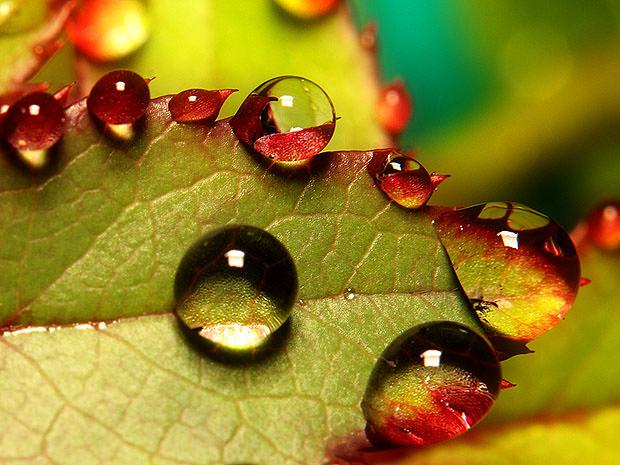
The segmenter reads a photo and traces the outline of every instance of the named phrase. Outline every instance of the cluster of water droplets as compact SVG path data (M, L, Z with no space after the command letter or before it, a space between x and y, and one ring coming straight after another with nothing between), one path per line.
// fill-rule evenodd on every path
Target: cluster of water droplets
M528 342L561 319L574 300L580 280L579 262L572 243L566 232L547 216L519 204L497 202L460 209L442 209L433 222L472 307L494 344L503 341ZM429 323L409 329L388 346L375 365L362 404L369 438L376 444L421 445L452 438L475 425L490 409L500 389L501 375L497 349L507 345L492 347L485 337L461 325L446 321ZM252 226L236 225L212 229L190 247L178 266L175 282L175 312L183 329L218 350L249 353L267 344L291 316L295 303L306 305L297 296L298 286L295 262L283 244L268 232ZM261 84L248 96L229 123L236 136L254 152L274 163L299 163L313 158L324 149L334 132L336 120L333 104L323 89L309 79L284 75ZM37 90L4 105L0 121L3 142L26 158L53 149L63 136L65 90L52 95ZM86 100L87 112L108 136L129 140L146 116L150 103L149 81L132 71L120 70L106 74L94 86ZM368 152L368 177L392 202L407 209L423 209L445 176L428 172L412 154L395 149L378 149ZM171 119L182 124L214 124L221 107L234 90L187 89L167 100ZM591 216L591 237L596 230L607 230L599 244L618 244L618 208L612 204ZM349 287L341 294L345 302L355 302L359 293Z

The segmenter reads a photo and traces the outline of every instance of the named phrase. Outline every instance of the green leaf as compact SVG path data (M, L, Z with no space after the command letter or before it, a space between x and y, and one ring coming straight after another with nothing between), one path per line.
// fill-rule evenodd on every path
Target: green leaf
M36 457L66 463L147 463L150 458L159 463L320 463L328 446L365 427L359 405L371 369L384 348L405 329L429 320L454 320L477 328L426 212L411 212L390 204L374 184L365 167L372 154L348 152L326 154L311 171L287 175L267 169L241 146L225 121L210 127L172 123L167 110L167 97L151 102L143 135L126 146L109 140L91 122L82 101L68 110L68 130L61 144L53 173L32 178L4 157L0 158L0 273L4 276L0 300L4 326L40 325L4 334L0 339L0 403L0 458ZM179 330L172 315L174 271L186 249L204 232L226 223L244 223L267 229L285 244L297 263L302 304L296 305L283 345L264 361L237 366L218 363L192 347ZM110 324L56 327L50 325L103 320ZM351 301L342 295L350 287L357 295Z

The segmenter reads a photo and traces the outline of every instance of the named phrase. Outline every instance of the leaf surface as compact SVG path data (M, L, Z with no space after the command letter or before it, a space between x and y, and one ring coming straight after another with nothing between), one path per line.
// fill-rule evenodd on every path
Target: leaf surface
M328 446L365 427L359 406L369 373L385 346L402 331L421 322L449 319L477 328L426 212L411 212L390 204L375 186L365 167L371 153L347 152L325 154L310 171L285 175L263 165L238 142L225 120L211 127L172 123L165 97L152 101L141 136L129 144L114 143L92 124L83 100L68 110L67 129L51 173L33 176L23 173L4 155L0 160L0 249L3 283L0 299L5 333L0 339L1 393L0 456L8 462L29 457L49 463L320 463ZM245 223L267 229L286 245L298 266L301 300L271 357L241 365L219 363L193 347L180 331L172 314L174 273L185 251L203 232L227 223ZM352 301L342 296L349 287L356 291Z

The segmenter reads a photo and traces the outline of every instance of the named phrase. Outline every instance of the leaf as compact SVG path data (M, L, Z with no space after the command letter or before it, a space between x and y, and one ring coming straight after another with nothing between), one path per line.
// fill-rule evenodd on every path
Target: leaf
M58 39L63 26L73 6L73 2L67 2L51 14L50 18L42 22L33 29L27 29L22 32L0 34L0 94L8 93L17 89L37 72L50 57L62 44ZM41 0L25 1L21 7L26 11L20 12L22 18L36 18L45 16L46 2Z
M132 144L122 145L107 139L90 121L83 100L69 109L67 127L53 172L33 178L9 163L8 157L0 157L0 272L4 276L0 300L4 325L47 325L6 332L0 339L0 406L0 456L5 460L32 457L42 461L83 464L105 462L122 463L322 463L326 448L365 426L359 406L371 368L387 344L405 329L428 320L454 320L477 328L426 212L413 213L389 204L374 184L365 167L372 154L347 152L328 154L309 172L288 175L265 169L236 139L225 121L210 127L172 123L167 109L168 97L152 101L142 135ZM286 245L297 263L302 303L294 308L291 323L272 355L256 363L226 365L208 357L188 343L171 315L174 272L184 252L205 230L233 222L266 228ZM350 286L357 294L353 300L342 295ZM57 328L52 324L84 323ZM84 324L108 319L108 324Z

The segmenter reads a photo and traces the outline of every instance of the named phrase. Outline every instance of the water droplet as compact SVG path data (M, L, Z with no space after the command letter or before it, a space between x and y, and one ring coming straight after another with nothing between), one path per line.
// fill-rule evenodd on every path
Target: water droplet
M196 122L200 122L211 123L215 121L224 102L233 93L237 91L234 89L210 90L198 89L188 89L172 97L169 102L169 110L174 121L181 123Z
M392 200L403 207L413 209L424 206L436 188L447 176L434 174L432 177L423 166L410 155L391 149L383 149L373 151L373 157L368 165L369 172L380 189Z
M42 167L48 162L47 151L59 141L63 135L64 111L60 103L52 95L42 92L34 92L23 97L11 105L3 119L2 130L2 139L13 148L20 159L32 168L37 169Z
M620 247L620 200L611 200L598 204L590 214L587 220L588 229L587 230L587 237L593 244L600 248L608 250L613 250Z
M376 115L378 123L389 133L395 135L399 134L405 129L411 118L413 106L412 100L403 82L399 80L384 86L380 91L376 106Z
M45 2L33 0L0 0L0 34L10 34L29 31L43 22L47 13L47 6Z
M297 276L293 261L285 247L275 238L265 231L251 226L229 226L211 232L190 248L179 265L175 281L175 294L177 301L176 313L184 325L215 345L230 350L240 350L258 347L286 321L296 300L297 286Z
M323 89L310 80L295 76L284 76L269 80L258 87L247 97L234 117L230 120L230 124L238 138L269 159L280 162L299 162L313 157L323 150L333 135L335 127L335 112L332 102Z
M465 432L477 423L487 414L499 392L501 376L501 369L494 350L484 338L461 324L446 321L423 324L405 331L387 347L373 369L361 406L367 421L367 433L371 441L378 445L425 445L449 439Z
M71 41L80 52L91 60L99 62L107 62L122 59L139 49L147 40L149 33L148 17L144 3L139 0L90 0L85 2L73 13L66 26L68 35Z
M150 101L150 92L146 81L136 73L126 70L116 70L101 77L93 87L87 99L87 105L91 114L114 133L119 134L121 138L127 138L122 135L144 116Z
M347 300L353 300L356 298L356 294L355 290L351 288L347 288L344 293L344 298Z
M440 238L449 255L459 280L480 320L485 326L498 350L502 350L502 341L516 341L524 344L545 332L561 320L572 305L579 287L580 275L580 263L573 244L567 233L555 222L545 215L520 204L508 202L491 202L448 212L439 216L434 222Z
M324 16L334 10L340 0L275 0L275 2L280 8L296 18L307 20L313 19Z
M360 43L363 48L371 52L375 53L377 45L377 26L375 22L371 21L364 26L360 32Z

